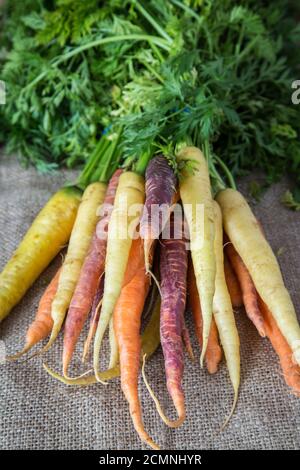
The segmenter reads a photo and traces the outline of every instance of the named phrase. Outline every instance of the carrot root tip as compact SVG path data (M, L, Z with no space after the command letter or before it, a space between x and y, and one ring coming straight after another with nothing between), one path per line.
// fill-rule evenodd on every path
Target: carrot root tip
M13 355L9 355L5 357L5 360L8 362L13 362L17 360L27 353L31 348L31 346L29 345L27 346L26 346L19 352Z
M238 391L236 390L234 394L234 400L229 414L225 419L225 420L220 429L220 432L222 432L225 428L229 422L235 410L237 402L238 396Z
M71 377L73 376L68 375L67 370L63 370L63 375L66 380L72 380L70 381L77 380L78 380L84 377L89 374L94 370L92 369L90 369L85 372L77 376ZM107 384L107 382L104 383Z
M94 372L97 382L101 383L103 385L107 386L108 384L108 382L104 381L101 379L99 373L100 375L100 371L98 369L94 368Z
M155 275L151 270L150 267L148 270L146 267L146 274L149 274L154 281L158 289L160 296L161 298L162 296L160 285L158 280Z
M158 413L163 421L168 427L175 428L179 427L184 422L185 418L185 412L183 412L181 416L179 416L177 420L173 421L167 418L161 407L159 401L155 395L146 377L145 370L146 355L145 353L143 357L142 370L142 375L143 379L148 391L156 406L157 410Z

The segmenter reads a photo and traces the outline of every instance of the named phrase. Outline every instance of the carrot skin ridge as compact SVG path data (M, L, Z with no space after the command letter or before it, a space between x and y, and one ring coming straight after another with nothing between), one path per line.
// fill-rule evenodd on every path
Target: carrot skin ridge
M63 365L64 375L67 375L67 370L77 343L79 336L89 312L97 289L98 281L104 271L107 239L107 229L118 183L122 170L117 170L112 177L108 185L101 211L103 216L97 224L85 259L81 269L80 274L70 305L65 323L64 336Z
M263 317L258 305L258 301L257 292L252 279L244 263L232 244L231 242L226 244L225 250L228 257L241 286L243 301L247 315L253 323L261 336L264 337L266 336L265 327Z
M146 197L143 211L140 223L140 235L144 240L144 247L146 271L149 271L152 261L150 258L150 252L154 240L158 239L168 218L169 214L163 214L167 216L164 221L162 213L159 209L159 217L152 217L152 209L154 206L159 207L163 207L162 206L170 208L176 191L177 179L172 169L164 156L160 155L151 159L145 172L145 193Z

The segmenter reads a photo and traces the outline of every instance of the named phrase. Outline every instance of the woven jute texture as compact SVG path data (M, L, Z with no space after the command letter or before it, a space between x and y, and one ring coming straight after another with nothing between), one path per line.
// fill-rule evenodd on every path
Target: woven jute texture
M161 421L144 385L140 379L140 393L146 429L163 449L300 449L300 400L291 394L284 382L277 358L267 339L260 338L242 310L235 314L241 342L241 363L242 373L240 394L236 411L224 432L219 432L222 423L231 406L233 396L224 360L218 373L214 377L200 369L199 362L193 363L185 358L184 388L186 395L187 419L183 426L176 430L169 429ZM98 385L76 388L58 383L43 370L41 357L24 363L0 365L0 449L144 449L133 428L126 403L121 391L119 379L112 381L108 386ZM38 175L33 169L23 170L14 158L7 159L2 155L0 159L0 269L4 266L39 210L54 191L58 189L66 179L72 179L75 174L63 172L50 176ZM279 200L287 185L283 182L269 189L258 204L254 205L254 210L263 225L267 237L279 258L285 281L297 309L300 313L300 214L289 211L280 205ZM58 256L0 327L0 338L5 344L8 354L17 351L23 343L25 330L34 316L40 296L62 259ZM166 390L162 354L160 348L146 366L146 373L167 414L173 416L174 411ZM57 370L61 368L62 334L55 347L42 359ZM77 372L85 370L80 361L81 342L73 361ZM188 321L195 351L199 358L199 351L192 330L192 323ZM251 177L242 181L240 187L245 193ZM104 354L107 362L107 352L104 347Z

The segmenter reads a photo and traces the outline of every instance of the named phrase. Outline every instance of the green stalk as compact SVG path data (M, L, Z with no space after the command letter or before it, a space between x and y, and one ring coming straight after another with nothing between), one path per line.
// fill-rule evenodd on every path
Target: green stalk
M94 172L98 166L100 160L103 154L106 150L110 143L107 138L104 134L100 139L83 170L77 180L76 185L83 189L89 184L91 180L91 176Z
M203 144L203 149L204 155L207 161L208 166L210 175L212 179L212 187L214 194L216 194L221 190L226 189L226 184L225 184L223 179L217 170L215 166L210 148L209 142L206 140Z
M144 8L138 1L135 1L134 3L136 7L143 16L163 38L171 44L173 41L172 39L166 32L155 20Z
M159 63L164 63L165 60L163 56L158 48L154 43L150 43L150 46L156 55L158 59L161 62Z
M149 152L144 153L141 158L137 161L133 167L133 171L138 174L142 176L144 176L145 172L152 155L152 152L149 151Z
M184 3L178 0L171 0L171 4L172 3L183 10L188 14L197 20L197 21L202 28L205 33L209 50L209 54L211 58L213 54L213 48L209 32L207 28L208 27L205 27L201 18L194 10Z
M109 145L106 151L101 158L101 162L98 166L98 168L93 177L94 181L98 181L106 183L111 177L115 170L118 165L118 157L113 164L113 160L116 155L116 150L120 140L121 135L121 131L119 131L115 139L109 143Z
M252 40L248 43L248 44L243 50L237 57L236 62L236 69L240 63L249 53L256 45L259 39L259 36L257 36Z
M229 184L231 188L236 190L237 189L235 181L232 174L229 169L226 165L221 158L216 155L214 155L214 157L217 162L220 166L224 172L228 180Z

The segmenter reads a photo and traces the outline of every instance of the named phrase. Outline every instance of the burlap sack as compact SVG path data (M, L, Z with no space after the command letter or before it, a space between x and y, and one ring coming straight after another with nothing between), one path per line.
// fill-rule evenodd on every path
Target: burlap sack
M205 370L201 370L198 361L194 364L186 358L184 385L188 415L185 424L178 430L168 429L161 421L141 380L140 390L146 428L157 443L166 449L300 449L300 400L291 395L283 380L277 358L268 341L260 338L242 310L236 314L241 343L242 378L239 401L235 413L226 429L221 434L218 430L230 408L233 397L225 362L215 376L209 376ZM95 385L84 388L67 387L48 376L42 367L42 358L36 358L28 362L1 365L0 396L0 449L145 449L135 434L118 378L107 386ZM40 176L32 169L22 170L15 159L8 160L2 156L0 160L0 268L5 264L38 211L52 194L67 178L72 179L74 174L64 172L51 176ZM300 277L300 214L289 211L280 205L279 198L286 187L286 183L280 183L268 190L260 203L254 206L254 211L262 222L268 238L275 252L280 252L279 260L287 286L291 293L297 310L300 311L299 281ZM12 353L21 347L25 330L32 319L42 292L60 262L59 257L45 272L19 305L0 326L0 337L5 343L8 353ZM173 408L166 391L162 354L160 348L146 367L147 376L168 415L172 416ZM56 345L43 359L58 370L60 366L62 339L61 335ZM75 356L74 363L79 372L80 356L80 352ZM247 188L249 178L240 184L244 192ZM194 349L199 357L199 350L192 333Z

